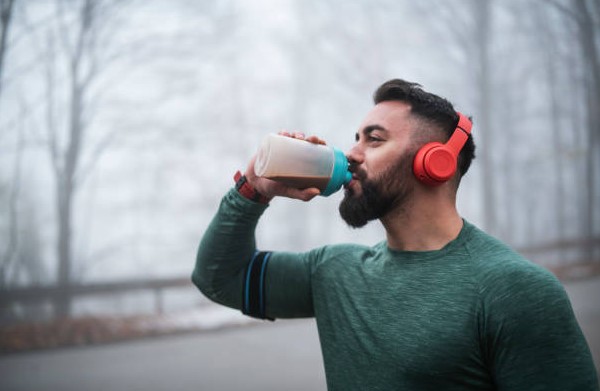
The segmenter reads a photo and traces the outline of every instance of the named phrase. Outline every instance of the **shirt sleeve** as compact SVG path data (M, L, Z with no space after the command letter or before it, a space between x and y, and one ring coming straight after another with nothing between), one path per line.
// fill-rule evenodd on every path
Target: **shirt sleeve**
M493 281L487 286L492 286L487 296L486 311L484 325L484 342L491 374L498 390L593 390L598 391L598 379L589 348L575 317L568 297L559 281L547 271L534 265L523 269L516 269L499 279Z
M203 236L198 251L192 280L202 293L210 299L220 304L239 310L252 317L273 319L279 317L305 317L313 315L311 288L311 265L312 253L289 253L258 250L255 241L255 231L259 218L268 206L247 200L233 189L224 196L217 212Z

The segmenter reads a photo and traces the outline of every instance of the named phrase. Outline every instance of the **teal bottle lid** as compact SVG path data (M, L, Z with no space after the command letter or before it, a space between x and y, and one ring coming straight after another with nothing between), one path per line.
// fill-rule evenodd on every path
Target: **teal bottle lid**
M334 163L331 177L325 189L320 195L328 196L338 191L344 185L349 183L352 178L352 174L349 172L348 167L349 166L348 161L344 153L340 150L333 148L334 156Z

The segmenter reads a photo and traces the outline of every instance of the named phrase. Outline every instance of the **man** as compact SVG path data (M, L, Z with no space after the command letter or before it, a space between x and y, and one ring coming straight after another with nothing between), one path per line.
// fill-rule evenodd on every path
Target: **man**
M356 144L347 154L353 179L347 186L340 207L341 217L354 228L378 218L386 229L386 240L374 246L344 245L327 246L304 253L256 251L254 231L259 218L273 197L284 196L308 201L319 193L318 189L294 189L255 175L252 161L234 189L228 192L201 242L192 280L208 298L260 318L316 317L329 390L598 390L598 382L590 351L572 312L569 300L559 282L547 271L527 261L500 242L463 220L456 210L455 199L460 179L467 171L475 152L468 119L457 113L448 101L423 90L418 84L393 79L380 86L374 96L375 104L356 133ZM456 173L446 172L445 157L430 157L431 150L453 157L459 152ZM308 142L323 142L311 136Z

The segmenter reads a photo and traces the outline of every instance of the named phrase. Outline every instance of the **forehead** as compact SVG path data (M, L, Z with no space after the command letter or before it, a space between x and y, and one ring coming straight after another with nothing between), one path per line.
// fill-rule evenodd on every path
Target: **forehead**
M370 126L377 125L383 127L391 133L399 133L410 129L411 120L410 111L410 105L403 102L395 101L387 101L376 104L366 116L361 125L359 131Z

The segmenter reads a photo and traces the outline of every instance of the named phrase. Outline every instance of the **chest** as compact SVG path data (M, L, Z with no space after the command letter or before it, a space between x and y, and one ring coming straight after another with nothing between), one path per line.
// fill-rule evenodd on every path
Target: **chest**
M326 273L315 282L314 291L315 311L326 365L343 365L357 373L369 368L378 367L379 377L386 376L409 378L439 378L474 376L484 379L486 375L479 345L477 318L477 298L471 283L460 270L444 269L421 270L409 268L389 270L378 268L358 268L335 273L335 277Z

